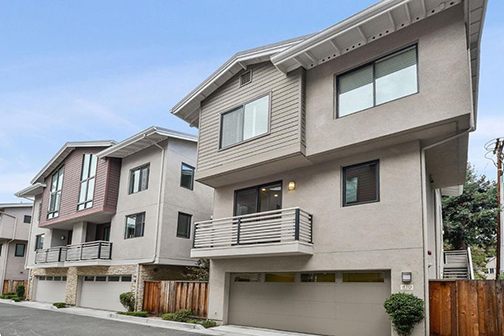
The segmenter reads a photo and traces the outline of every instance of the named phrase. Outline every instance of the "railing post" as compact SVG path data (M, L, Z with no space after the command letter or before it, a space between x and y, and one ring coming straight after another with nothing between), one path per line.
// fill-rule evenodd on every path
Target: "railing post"
M62 251L62 247L59 247L58 262L61 262Z
M241 226L241 222L242 218L240 216L238 219L237 238L237 245L241 244L240 243L240 236Z
M45 253L45 263L49 262L48 261L48 250L46 250Z
M102 243L100 240L98 247L98 259L101 259Z
M309 243L313 243L313 217L310 213L309 217L310 221L310 239Z
M194 225L193 231L193 235L192 248L195 248L196 233L196 229L198 224L196 222Z
M300 210L301 209L297 208L295 210L295 240L298 241L299 241L299 234L300 228L299 230L300 224Z
M83 250L83 244L80 244L79 248L80 246L80 256L79 260L82 260Z
M112 258L111 259L112 255L112 251L113 243L110 242L109 245L110 246L109 251L109 258L107 259L111 260Z

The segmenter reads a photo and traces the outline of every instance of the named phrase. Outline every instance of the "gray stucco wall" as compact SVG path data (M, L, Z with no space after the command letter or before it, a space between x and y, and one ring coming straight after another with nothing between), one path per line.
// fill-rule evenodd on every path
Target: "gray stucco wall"
M210 284L210 295L209 318L226 321L228 288L227 277L230 272L244 272L326 270L359 270L376 269L391 270L391 292L399 292L401 282L401 272L408 271L413 273L414 294L424 298L421 179L420 143L416 141L381 150L327 162L254 180L215 189L214 218L219 218L232 216L234 190L263 183L279 180L283 180L283 208L298 206L313 215L313 229L314 255L305 257L301 256L213 260ZM342 167L376 159L380 159L380 202L346 207L342 207ZM288 181L295 181L297 186L295 191L287 191ZM415 335L421 335L423 327L419 326Z

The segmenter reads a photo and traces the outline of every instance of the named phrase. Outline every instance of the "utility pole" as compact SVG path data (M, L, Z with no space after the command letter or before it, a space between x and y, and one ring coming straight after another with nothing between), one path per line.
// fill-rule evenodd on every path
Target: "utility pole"
M501 252L501 224L501 208L502 200L501 195L502 177L503 173L502 168L503 162L503 153L504 141L498 138L495 143L495 147L493 153L496 157L497 175L497 196L499 208L497 214L497 240L496 263L496 277L499 277L501 273L501 263L502 259Z

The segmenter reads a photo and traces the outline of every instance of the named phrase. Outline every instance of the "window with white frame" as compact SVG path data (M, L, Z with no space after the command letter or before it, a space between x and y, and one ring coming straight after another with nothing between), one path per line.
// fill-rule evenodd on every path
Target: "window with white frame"
M125 239L133 238L137 237L141 237L144 235L145 217L145 212L140 213L136 214L126 216L126 220Z
M44 240L45 234L38 234L40 235L36 235L35 248L35 250L42 249L43 249Z
M270 96L268 95L254 100L221 115L221 130L220 147L224 148L251 138L267 133L269 128Z
M95 186L97 163L97 157L92 154L84 154L83 159L81 175L80 189L78 203L78 210L81 210L93 207L93 198Z
M410 47L338 76L337 79L337 116L341 117L401 98L418 92L417 57L417 45Z
M59 168L52 176L50 194L49 199L48 214L46 218L51 219L59 216L59 212L61 200L61 192L62 188L64 167Z

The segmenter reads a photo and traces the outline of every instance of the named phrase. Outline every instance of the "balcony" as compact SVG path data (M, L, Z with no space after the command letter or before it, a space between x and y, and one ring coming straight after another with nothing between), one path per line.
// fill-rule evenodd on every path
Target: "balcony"
M313 255L312 230L312 215L297 207L296 207L212 220L195 223L193 246L190 257L197 258L214 258L276 256L301 255Z
M64 262L84 261L95 260L110 260L112 255L112 243L107 241L94 241L81 244L53 247L46 249L40 249L36 251L35 260L35 264L40 264Z

